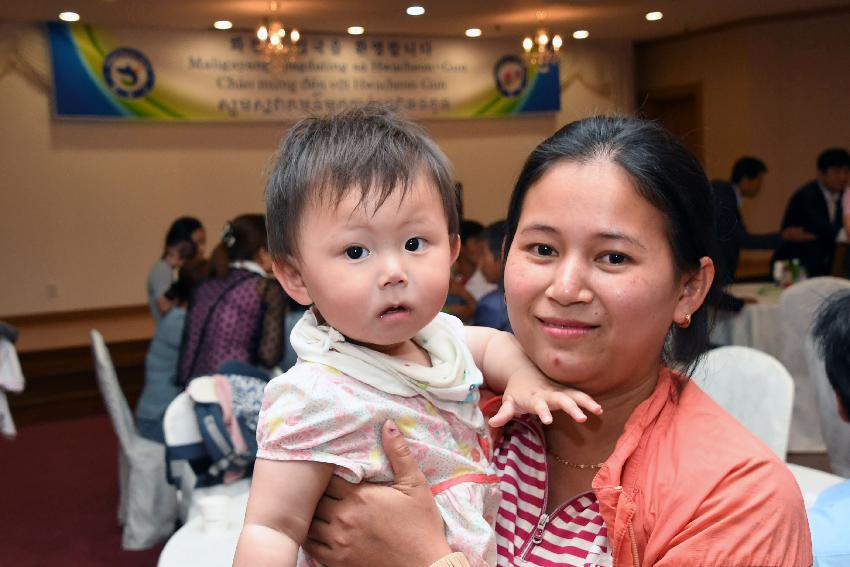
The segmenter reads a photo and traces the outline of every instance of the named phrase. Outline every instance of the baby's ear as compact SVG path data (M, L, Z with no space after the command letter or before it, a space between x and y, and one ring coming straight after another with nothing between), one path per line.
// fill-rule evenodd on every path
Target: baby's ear
M284 261L274 261L272 267L275 276L287 294L298 303L306 306L312 304L312 301L306 287L295 259L288 256Z
M460 251L461 245L461 240L459 234L455 233L456 234L450 234L450 250L452 262L453 263L457 260Z

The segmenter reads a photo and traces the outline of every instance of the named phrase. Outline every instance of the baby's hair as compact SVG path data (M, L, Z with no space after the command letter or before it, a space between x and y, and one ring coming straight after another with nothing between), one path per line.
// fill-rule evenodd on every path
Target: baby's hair
M369 200L374 200L376 209L398 188L406 194L418 175L424 175L438 190L447 221L450 234L458 234L458 217L454 184L447 158L421 127L402 117L391 107L376 102L330 115L306 118L296 123L286 134L274 159L266 187L269 250L275 262L281 263L297 255L298 236L304 211L309 204L336 206L350 191L360 191L360 205Z

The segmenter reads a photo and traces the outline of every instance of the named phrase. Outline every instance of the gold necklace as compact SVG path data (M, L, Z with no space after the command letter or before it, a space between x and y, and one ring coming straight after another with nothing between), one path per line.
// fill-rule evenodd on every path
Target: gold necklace
M591 464L575 463L568 461L564 459L547 448L547 453L554 458L556 462L563 465L579 469L598 469L602 467L604 463Z

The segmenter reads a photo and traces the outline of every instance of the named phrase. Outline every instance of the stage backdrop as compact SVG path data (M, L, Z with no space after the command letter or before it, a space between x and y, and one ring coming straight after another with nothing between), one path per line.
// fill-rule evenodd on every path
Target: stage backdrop
M518 42L502 40L440 39L303 35L297 59L283 63L267 62L254 49L252 34L244 33L105 28L91 25L50 23L48 29L54 84L53 96L55 115L60 118L86 118L169 121L292 121L307 114L332 111L373 100L393 103L414 118L468 118L505 116L522 113L559 111L560 107L558 67L539 68L526 65L517 52Z

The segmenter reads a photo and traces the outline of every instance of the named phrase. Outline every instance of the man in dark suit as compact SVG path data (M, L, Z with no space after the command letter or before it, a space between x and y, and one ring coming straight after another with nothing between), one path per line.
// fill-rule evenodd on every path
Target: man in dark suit
M775 254L774 259L799 258L809 276L822 276L831 274L836 246L836 237L842 225L843 214L841 197L850 179L850 154L843 148L832 148L821 153L817 161L818 174L816 179L806 184L793 195L787 207L782 227L799 226L816 236L815 240L808 242L790 242L783 245Z
M786 241L801 242L814 240L814 236L799 227L785 227L782 232L763 234L752 234L747 229L740 212L741 198L755 198L761 190L767 169L763 161L754 157L745 156L737 160L733 167L730 182L716 180L712 182L716 207L717 236L721 254L721 267L726 274L726 283L732 283L738 265L741 249L761 249L774 250L782 246ZM725 294L720 308L737 311L743 307L744 301L729 294Z

